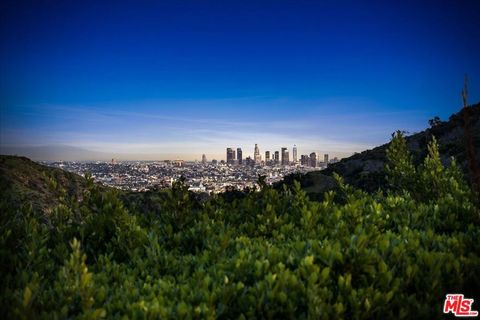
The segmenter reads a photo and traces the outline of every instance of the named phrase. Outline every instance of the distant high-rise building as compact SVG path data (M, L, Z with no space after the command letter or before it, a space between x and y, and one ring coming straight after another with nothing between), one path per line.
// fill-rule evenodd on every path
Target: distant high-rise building
M295 144L293 147L293 153L292 151L293 155L292 153L293 158L293 162L296 163L297 163L297 148Z
M266 165L270 160L270 151L266 151L265 154L265 159Z
M260 163L261 162L261 158L260 151L258 147L258 144L255 144L254 153L254 160L256 164Z
M219 162L215 159L212 160L212 165L217 165L218 163Z
M279 156L279 151L275 151L274 154L274 160L275 164L279 164L280 157Z
M253 166L255 165L255 161L249 156L247 158L246 156L245 162L246 166Z
M207 159L205 154L203 154L202 157L202 164L206 165L205 164L207 163Z
M327 164L328 164L329 160L329 155L328 154L324 154L324 163Z
M310 166L313 167L317 167L317 154L314 152L313 151L310 155Z
M178 167L183 167L185 163L184 164L184 160L178 159L172 161L173 166Z
M235 150L234 150L231 148L227 148L226 160L227 164L234 164L235 160Z
M243 153L241 148L237 148L237 163L240 165L242 165L243 159Z
M301 165L306 166L310 166L310 160L308 155L301 155Z
M288 165L289 163L289 153L287 149L288 148L283 147L282 149L281 147L281 164L284 165Z

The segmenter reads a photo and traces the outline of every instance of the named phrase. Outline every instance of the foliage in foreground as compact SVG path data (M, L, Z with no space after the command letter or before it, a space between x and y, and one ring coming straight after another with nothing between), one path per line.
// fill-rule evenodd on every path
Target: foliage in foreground
M326 194L323 202L310 201L297 183L292 190L277 191L263 184L260 192L251 192L234 199L215 197L205 202L195 202L181 183L168 190L158 191L155 205L146 213L133 206L128 210L113 191L103 192L90 180L81 201L65 196L47 219L48 223L29 208L14 210L9 203L2 202L0 223L1 309L7 318L82 318L86 319L123 317L134 318L373 318L429 318L440 314L445 293L456 292L472 295L480 285L479 209L473 203L473 196L454 162L448 169L441 165L435 140L430 144L428 156L420 167L413 166L401 134L397 134L388 152L389 162L387 169L391 189L370 195L343 184L340 178L341 192Z

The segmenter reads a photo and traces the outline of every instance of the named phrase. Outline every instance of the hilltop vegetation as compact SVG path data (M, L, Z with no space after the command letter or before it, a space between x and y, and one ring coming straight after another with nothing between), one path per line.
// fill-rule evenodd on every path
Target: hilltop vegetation
M21 209L12 205L10 196L1 195L0 246L1 308L4 318L46 319L69 318L255 318L431 318L440 316L446 292L461 292L470 298L480 286L480 228L480 213L473 194L455 161L445 168L442 164L435 139L430 142L427 155L420 165L414 165L402 134L397 134L388 148L387 182L394 187L370 194L347 185L337 176L338 191L326 193L322 202L311 201L297 182L293 188L276 189L262 184L261 190L230 198L216 196L204 202L195 201L180 180L172 189L159 190L148 199L150 204L147 208L122 202L117 191L101 188L88 177L80 194L62 191L71 184L53 183L57 177L47 176L53 194L60 194L45 222L42 213L26 204Z
M385 144L375 148L359 153L344 159L337 163L329 165L327 169L320 171L316 171L305 174L294 174L285 178L284 182L279 183L278 188L282 188L282 185L292 186L294 181L299 181L302 187L312 199L321 199L326 191L335 189L337 185L333 176L337 174L343 177L348 184L368 192L374 192L387 186L386 174L384 169L387 161L386 152L389 144ZM476 103L451 116L448 121L431 120L431 127L421 132L406 137L407 146L412 155L412 160L415 165L420 165L428 152L427 146L432 137L436 138L439 145L440 159L444 165L448 165L453 157L466 177L470 177L465 141L464 124L464 114L468 114L471 132L476 152L476 159L480 162L480 103Z
M57 204L62 196L74 197L78 198L81 197L85 184L85 179L75 174L61 170L44 166L34 162L24 157L0 155L0 190L2 190L2 199L14 206L19 206L23 203L30 203L36 211L40 211L46 214Z

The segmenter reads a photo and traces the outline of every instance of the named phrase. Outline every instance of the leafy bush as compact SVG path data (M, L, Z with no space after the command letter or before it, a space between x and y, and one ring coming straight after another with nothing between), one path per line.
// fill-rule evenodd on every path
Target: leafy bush
M401 134L396 134L387 154L389 159L387 170L390 188L370 195L347 185L338 176L339 191L326 193L321 202L310 201L298 183L291 189L276 190L263 184L259 191L246 193L239 197L214 196L206 202L196 201L180 181L172 189L150 192L148 206L133 205L126 209L116 192L101 190L88 177L86 190L81 201L65 198L52 211L47 221L28 207L18 212L5 201L1 202L0 251L2 293L1 308L7 318L185 318L432 318L441 315L445 293L459 292L471 297L480 286L479 208L474 205L474 197L454 162L446 169L439 160L437 143L433 140L429 146L429 154L421 166L413 166Z

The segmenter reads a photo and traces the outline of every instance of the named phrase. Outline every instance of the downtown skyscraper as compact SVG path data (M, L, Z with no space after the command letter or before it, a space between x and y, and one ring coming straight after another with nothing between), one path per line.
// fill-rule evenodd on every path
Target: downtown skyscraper
M256 164L259 164L261 162L261 158L260 151L258 145L259 144L255 144L254 153L254 160Z
M235 162L235 150L232 148L227 148L226 153L226 160L227 164L234 164Z
M274 154L274 163L278 165L280 162L279 151L275 151Z
M240 165L242 165L243 161L243 153L241 148L237 148L237 163Z
M281 150L281 164L284 165L289 165L289 153L287 148L286 147L282 147Z
M317 156L316 152L312 152L310 155L310 166L314 168L317 167Z

